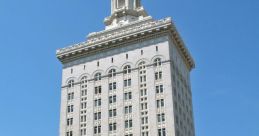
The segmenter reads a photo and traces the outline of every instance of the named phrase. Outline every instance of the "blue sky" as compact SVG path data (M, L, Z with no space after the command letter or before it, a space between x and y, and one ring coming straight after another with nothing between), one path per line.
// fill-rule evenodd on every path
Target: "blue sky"
M192 72L192 85L196 132L196 136L259 136L259 130L259 37L259 0L254 0L142 0L144 6L150 15L156 19L160 19L168 16L172 17L180 33L196 62L196 68ZM110 0L101 1L79 0L0 0L0 60L1 64L0 69L1 73L0 84L1 97L0 100L0 115L1 119L0 130L2 136L58 136L60 94L61 74L61 65L55 57L55 50L62 47L85 40L85 36L90 32L104 30L103 19L110 14Z

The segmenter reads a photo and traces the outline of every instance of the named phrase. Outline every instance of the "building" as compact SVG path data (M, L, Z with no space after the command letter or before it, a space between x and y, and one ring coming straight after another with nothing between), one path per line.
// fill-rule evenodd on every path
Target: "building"
M57 58L63 63L62 78L61 103L60 124L60 136L195 136L192 102L192 95L190 83L190 72L195 66L193 59L188 51L174 25L171 18L167 18L159 20L154 20L147 13L142 6L140 0L111 0L111 15L104 20L106 26L105 30L89 34L86 41L72 46L57 50Z

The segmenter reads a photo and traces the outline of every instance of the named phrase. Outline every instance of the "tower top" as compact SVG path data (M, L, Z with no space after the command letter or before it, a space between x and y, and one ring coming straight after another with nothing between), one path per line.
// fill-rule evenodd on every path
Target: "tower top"
M143 19L143 18L148 16L141 4L141 0L111 0L111 16L105 18L104 22L106 26L106 30L107 29L113 28L117 26L121 26L129 23L135 21Z

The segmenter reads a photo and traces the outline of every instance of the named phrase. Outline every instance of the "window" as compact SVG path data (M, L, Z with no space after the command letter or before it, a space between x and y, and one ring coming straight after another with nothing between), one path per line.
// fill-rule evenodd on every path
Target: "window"
M162 72L161 71L159 72L155 72L155 80L161 80L162 78Z
M97 81L101 80L101 73L96 73L94 77L94 80Z
M131 86L131 79L128 79L124 80L124 87L128 87Z
M74 92L70 93L68 93L68 100L73 100L74 98Z
M94 113L94 120L100 120L101 118L101 112L96 112L98 113Z
M81 82L81 88L86 88L87 86L87 77L85 76L83 77L82 78L80 84Z
M73 118L68 118L67 121L67 126L69 126L73 125Z
M66 136L73 136L73 131L68 131L66 134Z
M116 76L116 70L115 69L111 69L108 73L108 77L111 78Z
M132 66L128 65L124 67L123 70L124 74L130 74L131 72L131 67Z
M116 95L112 96L109 96L109 104L117 102L116 101Z
M137 0L136 2L136 6L138 9L141 5L140 0Z
M84 115L80 117L80 121L82 122L86 122L86 115Z
M156 93L158 94L159 93L163 93L164 89L163 91L163 85L157 85L156 88Z
M116 131L117 127L117 124L115 123L110 123L109 126L109 131Z
M132 106L131 105L129 106L125 106L124 108L124 112L125 114L129 114L132 113Z
M100 134L101 132L101 126L95 126L94 129L94 134Z
M87 102L83 102L82 104L81 102L81 109L86 109L87 107Z
M139 65L139 69L141 70L146 68L145 63L143 60Z
M67 108L67 112L69 113L73 112L74 108L73 110L74 106L73 105L69 105Z
M102 90L101 86L96 86L95 88L95 92L96 96L97 94L101 94Z
M147 130L146 132L142 132L141 135L142 136L149 136L149 132ZM143 128L142 127L142 129L143 129Z
M159 58L158 58L154 60L154 66L157 67L162 65L161 59Z
M148 124L148 117L142 117L141 119L141 123L144 124Z
M141 96L143 96L147 95L147 89L141 89L140 92L141 92Z
M117 110L116 109L112 109L110 110L109 111L109 117L116 117L117 115Z
M87 81L88 83L87 78L85 75L84 77L82 77L80 84L81 82L81 96L83 96L87 95Z
M68 83L68 88L70 88L74 87L74 80L70 80Z
M101 99L96 99L94 103L95 105L95 107L101 106Z
M161 100L157 100L157 108L158 108L164 107L164 99L159 99Z
M157 114L157 119L158 123L164 122L165 120L165 114L163 113L159 114Z
M146 110L147 108L147 103L141 103L141 110Z
M114 83L109 83L109 90L116 90L116 82L112 82Z
M162 129L158 129L158 136L166 136L166 129L164 128L160 128ZM177 136L178 136L179 131L178 133L177 131Z
M140 81L141 83L146 82L146 75L142 75L141 77L140 75Z
M117 8L123 8L125 5L125 0L117 0Z
M81 130L81 136L87 135L86 134L86 128L82 129Z
M124 93L124 99L127 100L131 100L132 98L132 92L126 92L128 93Z
M125 128L131 128L132 126L132 120L126 120L125 123Z

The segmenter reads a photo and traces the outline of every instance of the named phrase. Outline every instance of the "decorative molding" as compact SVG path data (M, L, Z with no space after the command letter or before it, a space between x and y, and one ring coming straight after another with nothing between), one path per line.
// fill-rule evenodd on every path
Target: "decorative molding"
M180 51L184 58L190 70L195 67L195 63L179 34L177 30L170 17L155 21L149 18L139 21L134 22L124 26L98 32L92 33L88 35L88 41L84 42L67 47L66 48L58 49L56 53L58 59L62 62L66 62L73 59L77 56L80 56L88 54L93 53L101 49L106 49L118 46L123 43L124 44L141 39L145 39L145 37L157 35L157 37L166 33L171 37L173 41L175 41L176 45Z

